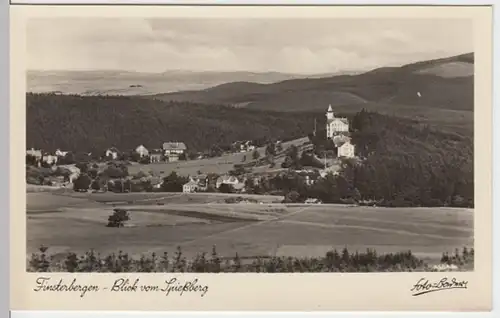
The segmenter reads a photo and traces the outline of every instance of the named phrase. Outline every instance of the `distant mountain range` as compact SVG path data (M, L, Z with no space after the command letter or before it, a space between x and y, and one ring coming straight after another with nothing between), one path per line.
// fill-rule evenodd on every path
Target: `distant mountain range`
M351 108L396 106L400 107L409 106L416 106L455 110L473 110L474 100L474 57L473 52L457 56L426 61L405 65L401 67L386 67L360 74L288 79L276 83L266 84L247 81L232 82L201 90L192 90L170 93L157 94L148 97L165 101L173 101L192 102L204 104L225 105L255 109L279 111L306 111L325 110L329 103L338 110L355 110Z
M265 84L300 78L315 78L346 74L353 74L356 72L329 73L309 75L293 74L274 72L264 72L260 73L240 71L230 72L222 72L208 71L202 72L178 70L173 70L160 73L151 73L120 71L43 71L31 70L27 72L27 91L37 93L56 92L66 94L75 94L88 96L97 95L147 95L190 90L200 90L227 83L236 82L249 82Z

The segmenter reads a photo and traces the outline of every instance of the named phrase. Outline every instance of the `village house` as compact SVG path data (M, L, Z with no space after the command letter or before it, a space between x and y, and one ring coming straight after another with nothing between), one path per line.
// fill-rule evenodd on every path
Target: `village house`
M305 179L304 180L304 181L306 185L310 186L316 183L317 181L320 177L320 173L316 171L302 171L297 174Z
M347 141L337 148L337 156L340 158L353 158L355 155L355 146L349 141Z
M119 154L118 148L112 147L105 151L105 156L106 158L110 158L114 160L116 160L118 158Z
M335 176L340 174L341 167L338 165L334 165L327 167L319 171L320 176L323 178L325 178L328 174L332 173Z
M332 109L331 105L329 105L326 115L327 119L326 126L326 132L327 138L331 138L336 135L346 133L350 132L349 131L349 123L347 118L341 118L335 117L334 113Z
M80 175L80 169L73 165L62 165L57 167L62 171L65 170L67 171L67 179L68 184L72 184Z
M183 185L183 192L186 193L192 193L197 191L199 186L197 182L191 178L190 178L189 182Z
M68 151L62 151L59 149L58 148L55 152L55 155L59 157L65 157L67 155Z
M255 146L254 145L253 146L251 141L246 141L240 145L240 151L243 152L249 152L255 150Z
M40 150L36 150L33 148L26 150L26 155L29 155L35 157L35 159L39 161L40 160L42 159L42 151Z
M187 149L186 145L182 142L167 142L163 143L163 149L165 157L169 162L173 162L178 161L180 156L185 153Z
M144 145L142 145L138 146L135 150L137 154L138 153L141 158L145 157L149 155L149 151L148 150Z
M157 163L162 162L164 157L163 150L161 149L153 149L149 154L151 164L152 163Z
M191 179L197 183L198 187L197 189L203 191L207 190L209 183L209 179L207 175L205 174L199 174L195 176L191 178Z
M235 192L239 193L242 192L246 192L245 182L244 184L244 182L240 182L234 185L232 185L232 189L233 188Z
M216 188L218 189L223 184L227 184L233 186L233 188L240 183L240 182L237 177L233 176L225 175L227 176L221 176L217 179L216 184Z
M54 164L56 164L58 160L58 157L47 152L44 152L42 156L42 157L41 161L51 165Z

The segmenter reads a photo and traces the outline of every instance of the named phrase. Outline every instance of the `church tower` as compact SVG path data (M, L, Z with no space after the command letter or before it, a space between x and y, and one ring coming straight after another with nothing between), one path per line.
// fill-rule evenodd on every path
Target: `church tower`
M326 115L327 119L327 121L334 119L334 115L331 105L329 105Z
M327 120L326 121L326 136L328 140L328 138L332 138L335 136L340 134L344 134L348 133L349 129L349 123L347 118L343 118L335 117L335 116L332 108L330 104L326 113Z

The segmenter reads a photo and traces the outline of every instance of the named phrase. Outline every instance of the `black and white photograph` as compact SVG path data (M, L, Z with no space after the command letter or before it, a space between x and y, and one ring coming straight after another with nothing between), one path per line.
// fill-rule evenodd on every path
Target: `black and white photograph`
M170 273L264 273L405 272L474 271L474 90L475 56L473 25L470 19L422 18L281 18L46 17L29 19L26 26L26 264L27 272Z

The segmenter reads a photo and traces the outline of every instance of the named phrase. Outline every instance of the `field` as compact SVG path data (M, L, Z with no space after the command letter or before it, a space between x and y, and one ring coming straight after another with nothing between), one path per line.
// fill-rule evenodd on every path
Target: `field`
M225 174L234 169L234 165L237 164L247 163L252 161L252 152L241 153L225 154L219 157L196 160L181 161L168 163L158 163L145 165L135 164L128 166L129 174L135 174L142 170L143 171L152 173L154 175L160 175L165 176L174 171L181 175L197 175L198 172L205 173L210 173ZM307 137L283 143L283 150L292 145L292 144L298 146L308 142L308 138ZM270 170L267 165L254 168L253 172L264 172ZM262 158L265 154L265 147L257 148ZM276 160L276 166L279 170L279 165L284 160L284 156ZM242 160L246 157L245 161Z
M209 252L214 244L222 256L233 257L237 251L240 256L322 256L331 248L363 251L370 247L380 253L406 251L410 249L414 254L430 261L437 261L444 251L453 252L456 248L473 247L473 214L471 210L440 208L387 208L355 207L336 205L307 205L299 204L287 205L276 203L281 197L247 195L259 203L223 203L228 194L180 194L167 193L101 194L81 194L27 193L27 253L33 253L42 244L49 247L49 253L62 257L69 251L80 253L93 249L102 254L123 251L136 256L146 253L174 253L176 246L181 246L185 255L189 257L201 252ZM107 219L115 206L125 207L130 211L131 219L124 228L106 228Z

